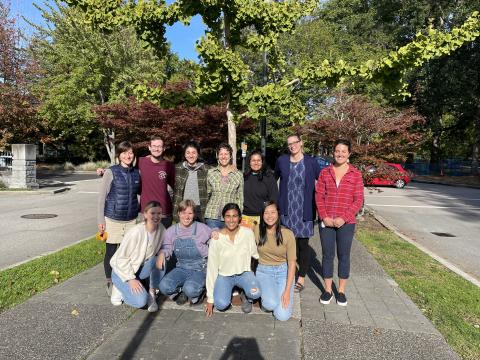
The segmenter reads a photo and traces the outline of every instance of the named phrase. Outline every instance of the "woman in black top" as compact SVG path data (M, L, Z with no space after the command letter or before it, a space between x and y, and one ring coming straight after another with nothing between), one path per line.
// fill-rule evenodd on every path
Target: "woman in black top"
M243 224L252 227L260 222L260 215L266 201L271 201L276 202L278 197L278 187L273 172L267 169L262 153L258 150L253 150L249 157L248 164L244 177L244 202L242 220Z

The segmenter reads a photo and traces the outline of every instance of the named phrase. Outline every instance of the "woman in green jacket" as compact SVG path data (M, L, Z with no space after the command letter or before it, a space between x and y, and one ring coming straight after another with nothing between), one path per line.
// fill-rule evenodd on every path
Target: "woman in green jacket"
M173 211L174 221L178 223L178 207L181 201L188 199L193 200L195 204L200 204L195 207L195 220L203 222L208 199L207 186L207 174L209 166L199 160L200 156L200 147L198 143L194 141L188 141L183 147L183 154L184 160L175 166L175 187L173 199L174 206Z

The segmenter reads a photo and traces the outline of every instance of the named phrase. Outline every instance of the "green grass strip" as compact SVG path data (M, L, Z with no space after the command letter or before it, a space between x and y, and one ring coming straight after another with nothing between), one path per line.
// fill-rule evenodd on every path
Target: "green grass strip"
M426 254L389 231L376 229L364 229L360 228L356 237L368 250L387 272L411 298L445 338L450 346L464 359L475 360L480 359L480 288L467 281L451 271Z
M81 242L72 246L59 251L6 270L0 272L0 313L25 301L32 296L68 279L73 276L90 268L101 262L103 258L105 246L103 242L99 242L93 238Z

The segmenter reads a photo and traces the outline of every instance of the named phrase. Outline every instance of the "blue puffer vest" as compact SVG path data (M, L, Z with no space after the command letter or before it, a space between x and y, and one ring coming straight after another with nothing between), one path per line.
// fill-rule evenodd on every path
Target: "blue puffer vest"
M137 197L140 187L140 175L138 169L132 168L125 168L119 165L115 165L109 168L111 169L113 176L110 191L107 196L104 215L110 219L122 221L129 221L134 219L138 216L139 208Z

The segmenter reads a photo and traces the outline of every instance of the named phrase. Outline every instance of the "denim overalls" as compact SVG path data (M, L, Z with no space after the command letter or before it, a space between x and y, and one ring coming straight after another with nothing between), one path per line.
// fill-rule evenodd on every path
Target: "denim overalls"
M205 287L207 258L202 257L195 242L197 226L197 221L192 224L193 229L191 237L179 237L178 232L178 224L175 225L174 253L177 259L176 267L162 278L160 285L160 291L166 295L173 295L183 291L188 298L195 300L201 295Z

